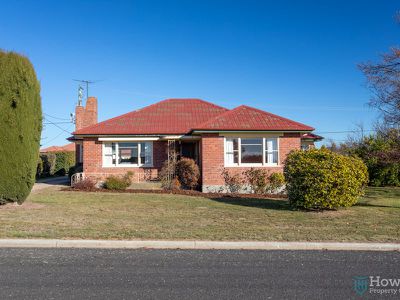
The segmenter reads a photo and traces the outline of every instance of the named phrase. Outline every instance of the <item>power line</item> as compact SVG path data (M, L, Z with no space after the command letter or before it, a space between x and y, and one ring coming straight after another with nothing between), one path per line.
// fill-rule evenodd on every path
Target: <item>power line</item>
M70 119L56 117L46 113L43 114L51 118L59 120L65 120L63 121L70 120Z
M61 127L55 123L49 120L46 120L50 122L50 124L54 125L55 126L61 130L62 130L67 133L70 134L72 133L68 131Z

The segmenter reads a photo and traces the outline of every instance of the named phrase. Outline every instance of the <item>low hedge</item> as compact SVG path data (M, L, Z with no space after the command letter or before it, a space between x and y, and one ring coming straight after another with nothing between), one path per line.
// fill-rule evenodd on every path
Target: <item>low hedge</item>
M368 175L367 168L360 158L341 155L333 152L327 149L314 149L306 151L297 150L291 152L288 156L285 163L284 172L288 197L291 205L297 207L317 209L335 209L341 207L345 207L354 205L363 193L368 181Z

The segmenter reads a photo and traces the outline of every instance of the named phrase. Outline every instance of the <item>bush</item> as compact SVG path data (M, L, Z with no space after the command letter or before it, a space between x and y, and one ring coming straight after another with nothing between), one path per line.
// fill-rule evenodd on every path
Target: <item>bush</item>
M283 174L284 173L277 172L273 172L268 178L268 182L267 191L274 194L277 193L283 193L284 191L283 186L284 188L285 182L285 178Z
M177 162L176 167L176 172L179 182L186 188L193 189L198 185L198 181L200 177L200 173L199 168L193 159L187 158L182 158Z
M81 165L74 165L76 166L71 166L68 171L68 176L71 181L71 179L72 175L74 174L83 172L83 166Z
M240 191L242 189L243 185L243 181L240 173L236 173L232 175L227 169L224 169L222 173L223 179L224 177L225 186L230 193L236 193Z
M65 176L67 172L70 168L72 166L75 164L75 152L67 151L65 152L55 152L56 159L55 162L54 174L56 175Z
M268 172L265 170L261 169L257 169L251 168L251 169L244 171L243 174L253 193L260 194L261 194L265 193L268 185Z
M176 178L175 174L176 168L176 162L172 161L169 164L168 161L164 161L164 162L159 174L159 180L160 178L162 188L166 190L171 190L172 188L173 183L172 181Z
M286 160L284 171L288 196L291 205L295 207L322 209L328 208L333 209L340 207L345 207L354 205L363 193L368 180L367 168L361 159L342 155L334 153L326 149L313 149L306 151L301 151L297 150L290 153Z
M38 81L33 67L28 58L12 52L0 51L0 146L0 203L13 202L22 203L29 194L35 181L35 176L37 169L37 158L39 151L40 138L42 127L42 116L40 90L40 85Z
M105 182L104 185L105 188L111 190L124 190L128 188L131 184L132 183L131 178L133 174L132 172L128 172L123 176L122 177L116 176L111 176L107 177Z
M85 179L74 184L73 188L81 190L91 190L95 189L96 185L96 183L90 179L88 178Z
M52 176L55 174L56 156L54 153L43 153L39 155L42 161L42 172L40 175L40 177L47 177Z
M40 178L42 176L43 172L43 162L41 158L40 157L39 155L38 159L36 173L36 178Z
M171 182L170 188L169 189L174 191L182 189L181 188L181 184L176 176Z

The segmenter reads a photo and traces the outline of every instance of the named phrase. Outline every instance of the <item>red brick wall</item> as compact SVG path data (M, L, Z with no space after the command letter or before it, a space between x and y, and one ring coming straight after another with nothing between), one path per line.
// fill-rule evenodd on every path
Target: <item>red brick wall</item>
M75 113L75 118L76 122L75 129L78 130L85 127L92 125L97 124L98 113L97 104L97 98L95 97L89 97L86 102L86 106L76 106Z
M208 186L224 185L224 181L221 174L224 168L224 137L220 137L216 134L202 135L201 145L202 155L202 181L205 186L210 185ZM266 169L274 172L278 171L282 173L283 169L284 161L289 152L294 149L300 149L300 134L296 133L286 133L283 137L279 137L279 165L275 167L257 167L259 168ZM249 167L226 167L236 174L251 168Z
M149 168L123 167L102 167L102 142L100 142L95 138L85 138L83 142L83 171L87 177L90 177L97 180L102 180L111 175L122 175L129 171L135 172L134 173L133 181L139 181L157 177L158 172L161 168L163 163L167 158L167 143L163 141L157 141L153 142L153 167Z

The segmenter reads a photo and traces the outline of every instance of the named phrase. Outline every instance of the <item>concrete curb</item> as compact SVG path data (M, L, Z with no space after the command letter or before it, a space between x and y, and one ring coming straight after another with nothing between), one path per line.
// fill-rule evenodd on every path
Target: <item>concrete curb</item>
M350 243L328 242L269 242L247 241L177 241L147 240L74 240L38 239L0 239L0 248L87 248L132 249L148 248L151 249L221 249L226 250L231 249L242 250L336 250L359 251L400 251L400 243Z

